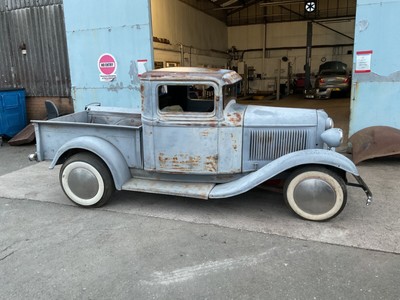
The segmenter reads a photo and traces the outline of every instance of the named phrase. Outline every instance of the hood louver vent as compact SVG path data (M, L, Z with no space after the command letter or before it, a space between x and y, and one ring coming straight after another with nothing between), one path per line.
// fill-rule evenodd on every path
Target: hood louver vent
M277 129L273 130L250 130L250 138L249 161L270 161L289 153L306 149L308 140L309 132L307 129Z

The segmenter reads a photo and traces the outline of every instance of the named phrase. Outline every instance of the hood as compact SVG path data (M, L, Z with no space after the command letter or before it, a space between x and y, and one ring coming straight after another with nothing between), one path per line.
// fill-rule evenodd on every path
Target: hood
M318 120L318 111L314 109L285 108L279 107L269 107L249 105L246 110L244 118L244 127L283 127L292 126L313 127L317 126Z

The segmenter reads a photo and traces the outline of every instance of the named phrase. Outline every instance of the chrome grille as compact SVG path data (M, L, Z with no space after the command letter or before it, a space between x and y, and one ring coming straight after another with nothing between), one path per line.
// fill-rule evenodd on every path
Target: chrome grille
M306 129L276 129L272 130L250 130L250 142L249 161L259 161L272 160L289 153L306 149L309 135L309 131Z

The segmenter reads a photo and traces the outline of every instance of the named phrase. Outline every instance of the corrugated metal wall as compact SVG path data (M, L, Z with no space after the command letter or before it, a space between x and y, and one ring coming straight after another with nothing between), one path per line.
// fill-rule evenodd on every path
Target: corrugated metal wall
M0 66L0 88L25 88L28 96L70 97L70 77L62 0L7 0L0 2L0 53L2 62ZM26 54L22 53L26 48Z

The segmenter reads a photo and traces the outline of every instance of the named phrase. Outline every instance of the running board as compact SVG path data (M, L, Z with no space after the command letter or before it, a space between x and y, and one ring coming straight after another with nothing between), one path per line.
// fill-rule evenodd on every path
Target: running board
M208 196L211 190L214 188L215 184L205 183L197 183L177 182L156 180L148 179L143 179L133 178L124 183L121 190L130 191L143 192L150 193L171 195L203 199L208 199Z

